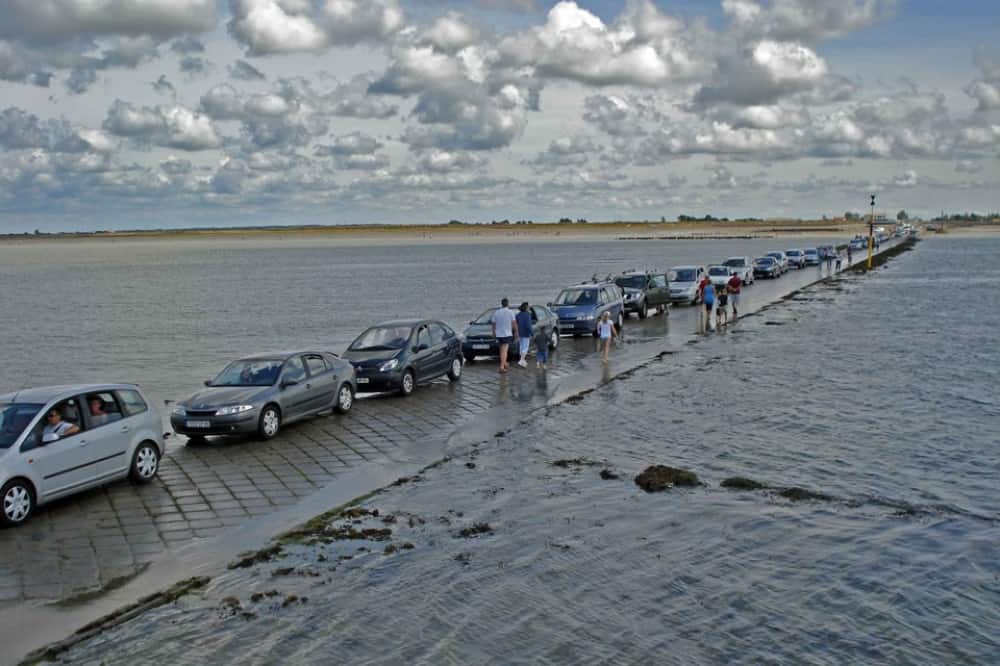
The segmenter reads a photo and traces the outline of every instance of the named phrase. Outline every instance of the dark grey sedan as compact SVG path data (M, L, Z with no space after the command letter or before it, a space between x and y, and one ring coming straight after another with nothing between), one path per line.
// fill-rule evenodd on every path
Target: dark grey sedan
M347 413L353 405L356 388L354 368L350 363L329 352L296 351L252 356L232 362L214 379L205 382L206 388L174 406L171 416L171 425L176 432L198 442L208 435L240 435L255 434L264 439L273 438L283 425L331 410L341 413Z

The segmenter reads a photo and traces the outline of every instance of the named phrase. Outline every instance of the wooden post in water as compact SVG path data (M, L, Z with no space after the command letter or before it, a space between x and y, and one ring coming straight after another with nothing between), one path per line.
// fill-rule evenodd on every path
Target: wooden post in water
M871 195L871 214L869 226L868 252L867 269L871 271L873 263L874 237L875 211L876 196L873 192Z

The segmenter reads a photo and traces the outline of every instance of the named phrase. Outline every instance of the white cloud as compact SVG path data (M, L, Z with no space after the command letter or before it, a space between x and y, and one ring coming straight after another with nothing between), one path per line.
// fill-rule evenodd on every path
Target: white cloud
M130 104L117 99L109 110L103 125L104 129L111 134L157 145L191 151L205 150L220 147L222 141L209 117L178 105L137 108Z
M40 41L60 41L83 35L149 35L163 39L190 32L204 32L212 29L216 22L215 0L5 0L0 35Z

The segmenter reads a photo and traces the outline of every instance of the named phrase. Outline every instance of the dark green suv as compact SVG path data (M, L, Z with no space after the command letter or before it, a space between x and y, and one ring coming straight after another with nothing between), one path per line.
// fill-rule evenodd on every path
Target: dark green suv
M625 314L636 313L640 319L645 319L650 312L654 313L667 312L667 307L670 301L669 284L665 274L653 271L628 271L616 277L613 281L624 291Z

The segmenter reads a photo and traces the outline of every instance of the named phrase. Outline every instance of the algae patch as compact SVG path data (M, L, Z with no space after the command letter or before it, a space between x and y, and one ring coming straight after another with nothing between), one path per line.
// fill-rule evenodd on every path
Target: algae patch
M635 478L635 483L646 492L659 492L675 486L682 486L693 487L701 484L696 474L688 470L662 465L654 465L647 468Z

